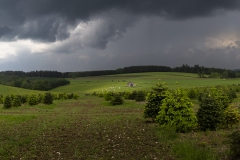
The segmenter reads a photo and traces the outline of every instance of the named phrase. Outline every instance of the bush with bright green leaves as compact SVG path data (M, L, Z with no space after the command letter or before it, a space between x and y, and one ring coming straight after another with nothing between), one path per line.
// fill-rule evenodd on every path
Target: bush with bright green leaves
M13 101L12 100L12 105L13 107L17 107L21 106L21 96L19 95L15 95Z
M232 160L240 160L240 130L238 130L234 132L229 136L230 142L230 155Z
M160 110L160 105L161 105L163 100L167 97L166 92L168 89L163 82L158 82L155 87L152 88L154 92L148 93L147 98L147 103L144 110L144 118L150 118L154 121Z
M113 94L115 95L111 98L110 103L112 105L119 105L123 104L124 100L122 98L120 94Z
M138 91L135 99L137 102L144 101L145 101L146 97L145 99L145 93L142 91Z
M217 88L213 88L209 90L201 93L201 98L199 98L200 107L197 113L197 116L200 129L205 131L208 130L215 130L222 127L224 125L225 121L225 111L227 108L230 102L228 96L220 90L216 89Z
M225 109L224 114L224 123L226 127L231 127L240 123L240 115L238 111L238 108L234 108L234 107L230 105Z
M32 106L33 105L37 105L38 103L38 97L36 95L32 94L33 95L29 95L28 98L28 105Z
M50 92L46 92L43 97L43 103L48 105L49 104L53 104L53 96Z
M166 95L167 95L160 106L160 110L156 118L157 123L163 128L173 128L178 132L188 132L196 128L197 124L197 118L192 109L193 105L188 96L187 97L187 92L181 89L177 89L174 93L167 92Z
M8 95L6 95L3 101L4 107L6 109L13 107L12 106L12 100L10 96Z

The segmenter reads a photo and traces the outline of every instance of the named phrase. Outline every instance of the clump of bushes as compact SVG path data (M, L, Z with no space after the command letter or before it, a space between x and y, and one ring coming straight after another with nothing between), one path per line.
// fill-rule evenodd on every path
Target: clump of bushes
M215 130L219 128L222 128L239 123L239 114L237 110L232 109L232 108L228 106L231 101L226 93L221 90L216 88L211 88L213 89L208 90L201 94L201 97L199 98L200 106L199 111L198 109L197 115L199 126L201 130Z
M68 94L65 93L53 94L49 92L48 92L44 94L40 94L22 95L15 95L13 94L4 96L0 96L0 103L2 103L5 109L13 107L17 107L21 106L21 105L26 103L31 106L36 105L40 103L47 104L52 104L53 102L53 100L61 100L74 99L78 99L79 97L79 95L74 93Z

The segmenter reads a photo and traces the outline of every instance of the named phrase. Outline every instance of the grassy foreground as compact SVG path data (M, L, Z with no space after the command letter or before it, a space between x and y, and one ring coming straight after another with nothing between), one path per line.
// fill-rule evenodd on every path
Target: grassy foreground
M171 153L159 142L155 133L156 125L149 123L145 123L142 116L144 104L130 101L126 102L124 106L119 106L113 107L108 105L103 100L96 97L83 97L78 100L61 101L57 101L51 106L41 105L33 107L25 106L8 110L0 109L0 159L49 159L173 159Z

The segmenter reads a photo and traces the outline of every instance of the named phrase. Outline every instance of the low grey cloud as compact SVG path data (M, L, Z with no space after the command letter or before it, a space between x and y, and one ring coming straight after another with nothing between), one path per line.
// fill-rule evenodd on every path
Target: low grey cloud
M71 0L23 0L19 1L15 0L0 0L0 46L2 50L0 57L0 70L16 69L25 70L45 70L74 71L108 69L115 69L121 67L136 65L164 65L173 67L181 65L185 63L192 65L198 64L210 67L239 68L240 56L240 21L239 17L240 1L236 0L213 0L209 1L205 0L185 0L181 1L173 0L169 1L163 0Z

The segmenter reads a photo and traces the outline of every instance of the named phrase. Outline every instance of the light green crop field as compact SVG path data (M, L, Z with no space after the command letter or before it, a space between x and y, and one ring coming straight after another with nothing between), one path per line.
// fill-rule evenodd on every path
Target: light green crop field
M57 92L72 92L87 93L107 91L107 90L112 91L123 91L144 90L149 90L160 80L167 83L167 84L170 89L174 89L178 87L183 88L202 87L206 86L221 85L236 84L240 83L240 79L217 79L203 78L199 78L197 74L185 73L163 72L149 72L147 73L121 74L117 75L100 76L92 77L87 77L72 79L68 79L72 82L70 85L59 87L52 90L52 91ZM127 86L128 81L133 83L137 86L129 87Z

